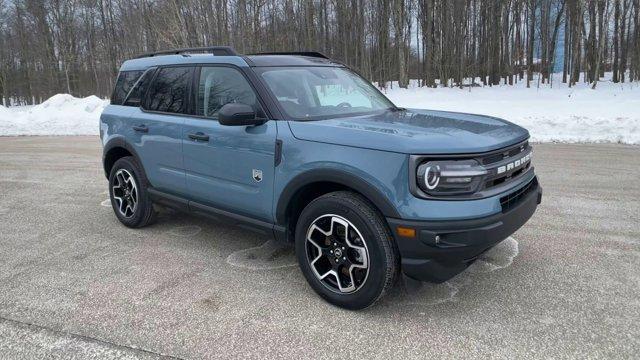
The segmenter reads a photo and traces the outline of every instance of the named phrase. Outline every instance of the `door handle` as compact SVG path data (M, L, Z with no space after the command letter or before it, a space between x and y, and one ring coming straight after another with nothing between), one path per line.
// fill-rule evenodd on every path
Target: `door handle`
M192 133L188 135L189 138L196 141L209 141L209 135L207 135L201 132L196 132L198 133Z
M146 125L143 124L138 126L134 126L131 128L137 132L148 133L149 129Z

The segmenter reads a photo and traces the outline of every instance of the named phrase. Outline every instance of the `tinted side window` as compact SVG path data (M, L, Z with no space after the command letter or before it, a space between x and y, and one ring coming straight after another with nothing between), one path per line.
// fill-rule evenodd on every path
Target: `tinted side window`
M216 117L219 110L222 106L228 103L241 103L253 106L257 110L259 106L256 95L248 82L242 74L237 69L226 67L202 67L199 82L196 114L209 117Z
M161 68L158 72L156 77L149 89L146 105L146 110L175 113L185 113L188 102L188 90L192 72L192 68L188 67L173 67L169 68Z
M119 73L114 91L111 100L111 104L116 105L121 105L131 88L143 73L143 71L124 71Z
M133 86L133 87L129 92L127 96L124 101L124 106L140 106L142 102L143 98L152 79L156 69L152 68L145 71L144 73Z

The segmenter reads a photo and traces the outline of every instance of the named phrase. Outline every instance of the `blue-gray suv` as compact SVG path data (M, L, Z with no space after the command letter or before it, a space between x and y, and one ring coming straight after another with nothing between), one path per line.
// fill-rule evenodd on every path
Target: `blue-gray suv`
M134 229L151 223L155 217L155 206L166 206L222 219L295 244L296 258L310 286L328 302L349 309L365 309L386 293L401 273L408 279L443 283L469 266L478 257L521 227L534 214L543 194L532 165L528 130L497 118L461 113L398 108L369 82L344 65L315 52L238 55L231 47L216 47L172 50L148 54L123 62L110 103L101 116L100 131L103 147L103 163L114 213L123 224Z

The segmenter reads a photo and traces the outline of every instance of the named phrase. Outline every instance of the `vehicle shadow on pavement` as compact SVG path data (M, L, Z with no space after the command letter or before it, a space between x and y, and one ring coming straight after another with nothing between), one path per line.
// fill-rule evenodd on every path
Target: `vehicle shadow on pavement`
M463 289L475 282L480 282L491 273L509 267L518 255L519 249L517 240L512 237L509 237L482 255L464 271L453 278L441 284L423 283L419 286L411 285L406 287L402 280L383 301L388 305L395 303L403 305L412 305L425 306L457 302L463 299Z
M266 273L283 269L299 273L293 245L280 242L259 234L213 219L188 215L168 209L162 209L156 223L148 229L165 235L187 239L198 239L204 243L215 241L219 247L226 250L226 262L228 266L253 272ZM397 283L388 295L381 300L380 305L386 307L409 306L430 306L448 303L454 303L464 300L464 289L474 283L480 282L491 273L509 267L519 254L518 241L511 236L481 256L463 272L447 282L440 284L423 283L419 286L406 286L402 280ZM222 239L218 242L220 235L226 233L234 239ZM310 290L308 295L314 296Z

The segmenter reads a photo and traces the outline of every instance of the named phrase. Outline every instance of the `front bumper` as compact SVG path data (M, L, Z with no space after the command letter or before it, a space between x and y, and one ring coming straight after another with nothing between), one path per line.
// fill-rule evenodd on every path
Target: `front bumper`
M501 213L478 219L447 221L414 221L391 218L387 218L400 252L402 270L405 275L417 280L439 283L448 280L465 269L482 254L512 234L528 221L535 211L542 198L542 190L535 177L531 184L530 188L515 201L510 198ZM398 227L415 229L415 237L405 237L398 234Z

